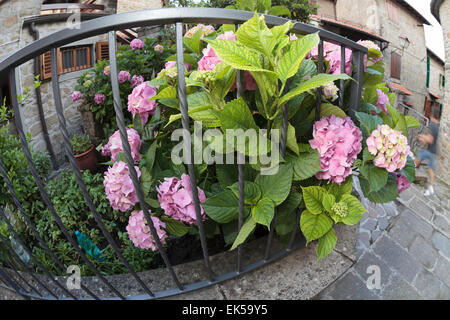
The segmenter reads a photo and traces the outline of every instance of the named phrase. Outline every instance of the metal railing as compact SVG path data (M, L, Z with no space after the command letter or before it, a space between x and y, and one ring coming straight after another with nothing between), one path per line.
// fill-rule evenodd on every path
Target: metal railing
M103 11L106 7L103 5L90 4L80 3L82 4L76 3L57 3L53 4L45 4L41 6L41 14L54 14L65 13L74 11L81 12L92 12Z
M294 249L304 245L304 239L295 238L299 227L294 227L288 246L272 254L275 214L266 243L264 257L256 262L244 265L242 257L242 245L237 248L236 270L219 275L215 275L208 251L197 191L196 172L192 161L187 165L191 183L205 270L207 278L195 283L183 283L177 275L157 234L136 172L128 141L119 89L116 50L116 31L131 28L158 25L175 24L178 74L178 89L183 129L189 130L190 126L186 93L183 47L183 25L189 23L242 24L253 16L251 12L223 9L201 8L168 8L133 12L103 17L82 23L80 29L65 29L32 43L9 56L0 63L0 76L9 77L12 97L12 105L19 137L28 164L43 201L64 235L84 262L95 275L112 293L111 299L154 299L184 293L216 284L256 269L289 254ZM124 257L121 249L107 229L90 196L74 158L64 117L57 71L57 48L79 40L108 32L112 90L117 122L128 167L142 209L151 233L174 285L174 289L160 290L151 287L148 281L143 280ZM128 296L115 287L91 262L61 220L39 176L32 158L22 123L21 114L17 100L16 77L16 70L20 65L50 49L52 56L52 85L56 111L67 157L85 200L96 221L99 228L117 256L129 272L130 276L140 285L144 293L139 295ZM0 279L10 288L27 297L43 299L80 299L48 271L42 266L26 244L18 239L37 267L47 276L49 281L44 282L42 277L37 277L27 266L17 259L25 272L18 272L8 260L5 264L8 268L0 265ZM342 59L341 72L345 73L345 48L353 50L353 77L356 81L351 81L351 92L348 104L351 117L359 108L362 89L363 57L367 53L367 49L352 41L331 32L306 24L295 22L292 32L303 34L318 32L320 37L318 72L324 72L324 41L335 43L341 46ZM46 251L64 274L66 267L49 248L33 224L19 200L9 179L3 163L0 158L0 172L20 214L36 238L42 249ZM238 228L242 228L244 213L244 165L238 165L239 201ZM281 154L285 155L286 147L289 103L283 108L283 121L281 139ZM270 26L281 25L289 20L273 16L266 16L265 21ZM104 299L83 284L81 288L90 299ZM243 88L241 72L237 72L237 97L243 95ZM316 118L320 118L321 98L321 89L317 89ZM14 258L18 256L0 233L0 240ZM18 236L1 207L0 213L14 236ZM344 108L344 81L341 80L339 106ZM296 225L298 226L301 212L298 208ZM27 282L25 278L35 280Z
M418 140L418 136L423 133L424 129L428 127L429 127L429 125L430 119L424 115L413 108L408 106L405 104L400 102L398 105L403 108L403 114L409 114L410 112L414 113L414 118L420 122L421 126L418 128L413 128L408 130L408 143L411 147L411 150L416 151L417 151L420 146L420 141Z

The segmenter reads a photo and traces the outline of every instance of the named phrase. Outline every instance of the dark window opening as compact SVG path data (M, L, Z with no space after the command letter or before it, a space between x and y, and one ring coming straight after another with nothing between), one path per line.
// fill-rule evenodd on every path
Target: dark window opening
M392 52L391 55L391 77L400 80L401 78L401 57L398 53L394 52Z

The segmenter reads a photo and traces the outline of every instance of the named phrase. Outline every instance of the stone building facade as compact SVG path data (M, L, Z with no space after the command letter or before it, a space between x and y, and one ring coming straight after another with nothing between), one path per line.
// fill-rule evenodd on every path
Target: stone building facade
M440 124L439 141L438 141L440 153L438 164L438 173L446 183L450 183L450 104L450 86L446 84L444 94L444 100ZM433 14L441 24L443 30L445 50L446 54L445 61L445 75L447 79L450 79L450 0L433 0L431 3L431 10Z
M33 91L34 73L34 60L22 64L16 71L17 83L17 90L19 94L23 91L25 87L31 88L29 98L20 105L22 122L24 130L32 135L31 144L37 150L50 151L56 156L56 160L60 165L64 160L63 140L54 105L53 92L50 79L42 80L39 90L42 98L42 107L48 134L47 142L37 105L36 92ZM67 27L67 15L64 19L58 13L46 15L47 19L42 19L41 10L43 3L49 3L43 0L16 0L0 3L0 24L3 28L0 38L0 61L10 54L34 41L36 36L32 31L32 21L41 38ZM77 103L72 102L71 96L78 79L87 69L61 74L59 81L61 92L63 108L67 123L67 128L70 134L84 131L83 124L87 120L82 117ZM95 4L105 5L103 12L89 13L82 13L80 17L82 21L108 14L113 14L118 11L122 12L156 8L162 4L159 0L143 1L115 0L97 0ZM107 41L107 35L100 35L72 43L64 47L87 46L91 47L90 56L93 66L96 61L96 44L103 41ZM9 96L7 79L0 79L0 96ZM77 11L68 11L69 15ZM11 127L14 128L13 121Z
M423 25L430 23L404 1L396 0L318 0L320 7L315 20L323 27L331 31L339 33L354 40L364 39L376 41L382 49L386 66L386 79L393 84L392 90L398 93L398 102L405 102L423 114L425 99L428 94L426 86L427 71L426 66L427 49L425 43L425 34ZM396 60L396 68L392 66L393 55ZM405 41L409 46L404 47Z

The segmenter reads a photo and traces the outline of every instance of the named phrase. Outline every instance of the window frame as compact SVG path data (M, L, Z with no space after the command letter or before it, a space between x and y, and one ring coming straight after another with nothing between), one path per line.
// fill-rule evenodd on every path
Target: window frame
M396 52L391 52L391 70L390 74L391 78L398 79L396 80L401 80L401 74L402 66L401 55ZM396 67L398 64L398 77L397 77L395 65ZM396 58L394 60L394 56L398 58Z

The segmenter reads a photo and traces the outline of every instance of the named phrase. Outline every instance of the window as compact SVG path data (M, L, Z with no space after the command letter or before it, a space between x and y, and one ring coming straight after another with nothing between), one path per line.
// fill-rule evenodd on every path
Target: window
M388 0L387 2L388 16L391 21L397 24L399 23L398 14L398 9L397 5L393 3L394 2Z
M394 52L392 52L391 55L391 77L397 79L401 80L401 57L398 53Z
M445 88L445 76L442 74L440 74L439 79L439 86L441 89Z
M58 74L62 74L66 73L90 68L92 67L91 50L91 46L79 46L75 47L69 47L61 48L57 50L58 66ZM41 80L43 80L51 78L51 52L46 52L45 54L41 55L40 60Z
M97 42L96 47L96 56L97 60L109 60L109 47L108 42Z

